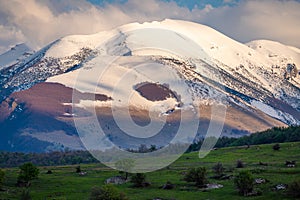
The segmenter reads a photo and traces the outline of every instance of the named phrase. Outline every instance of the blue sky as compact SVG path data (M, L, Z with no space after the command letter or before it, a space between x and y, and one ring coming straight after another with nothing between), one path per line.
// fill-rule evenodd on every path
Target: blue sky
M230 6L236 5L237 2L239 2L239 0L161 0L167 2L173 1L175 2L180 6L189 8L190 10L194 8L196 6L199 8L203 8L208 4L212 5L214 7L218 7L227 5ZM126 0L87 0L90 2L94 4L94 5L98 5L103 6L104 4L119 3L125 3L128 1Z

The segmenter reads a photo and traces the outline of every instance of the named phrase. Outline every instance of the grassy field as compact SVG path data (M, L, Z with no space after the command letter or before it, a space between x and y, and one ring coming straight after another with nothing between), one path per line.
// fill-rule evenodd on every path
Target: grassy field
M292 199L285 194L285 191L275 191L271 188L280 183L287 184L300 177L300 164L294 168L288 168L284 165L286 160L295 160L300 163L300 143L298 142L280 144L282 148L278 151L274 151L271 145L254 145L249 148L243 147L235 147L218 149L210 152L208 156L202 159L198 159L198 152L185 154L179 159L168 167L164 169L146 174L147 181L151 182L151 186L146 188L133 188L131 183L115 186L121 191L125 193L130 200L150 200L157 197L164 199L189 200L208 199L224 200L233 199L276 199L280 200L287 199ZM75 166L40 167L40 174L38 179L32 181L30 189L30 194L34 200L61 200L65 199L76 200L81 200L88 199L92 187L98 185L103 185L106 179L113 176L119 175L118 171L112 170L100 164L81 165L81 170L87 172L87 176L80 176L75 173ZM221 180L209 179L209 183L218 183L225 186L222 188L205 191L198 189L192 185L183 181L183 173L192 167L205 166L209 172L208 176L213 176L212 168L217 162L221 162L226 168L226 175L235 174L240 170L246 169L252 171L254 178L264 178L270 182L254 186L263 192L261 196L249 197L243 197L239 195L234 186L233 180ZM15 186L19 169L17 168L4 169L6 174L6 178L3 189L0 193L0 199L19 199L22 189ZM177 186L172 190L164 190L159 188L168 181L170 181ZM237 159L242 160L246 165L244 169L235 169ZM265 166L258 165L259 161L269 164ZM45 174L49 169L52 170L53 174Z

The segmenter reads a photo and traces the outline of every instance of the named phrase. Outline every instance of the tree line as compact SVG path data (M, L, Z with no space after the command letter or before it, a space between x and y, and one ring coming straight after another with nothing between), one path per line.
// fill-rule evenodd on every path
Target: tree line
M215 146L217 148L227 147L238 146L252 145L267 144L275 143L294 142L300 141L300 126L292 126L288 127L275 127L262 132L259 132L248 135L238 138L232 138L224 136L224 137L219 138ZM194 151L198 151L200 148L204 140L204 138L200 138L200 139L196 141L191 145L187 151L188 152Z

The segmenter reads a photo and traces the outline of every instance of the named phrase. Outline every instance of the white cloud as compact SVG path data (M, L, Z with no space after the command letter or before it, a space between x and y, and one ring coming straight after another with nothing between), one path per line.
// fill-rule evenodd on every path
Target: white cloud
M140 0L129 0L124 4L108 4L104 7L97 7L83 0L74 1L70 0L63 1L57 0L11 0L9 1L0 1L0 52L8 48L15 43L26 42L35 48L39 48L47 44L60 37L71 34L89 34L104 30L110 29L123 24L136 21L140 22L158 20L162 20L166 18L189 20L206 24L211 26L235 39L242 41L247 41L261 38L277 40L291 45L300 46L300 41L299 37L300 33L300 3L293 1L289 1L275 0L271 1L265 0L260 1L256 0L243 1L233 7L227 7L214 8L209 4L203 9L195 8L191 10L184 7L179 7L175 2L164 2L156 0L149 0L141 2Z

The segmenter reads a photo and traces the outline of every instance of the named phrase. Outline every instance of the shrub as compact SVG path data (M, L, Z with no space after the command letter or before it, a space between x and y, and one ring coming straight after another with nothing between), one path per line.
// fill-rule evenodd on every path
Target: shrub
M39 170L38 168L31 163L26 163L22 165L18 168L20 168L20 172L18 178L18 183L22 182L25 183L29 183L29 181L34 179L37 178L38 178Z
M272 149L273 147L273 150L277 151L280 150L281 146L280 148L280 144L276 143L278 144L273 145Z
M244 164L242 160L237 160L236 167L237 168L244 168Z
M121 193L112 185L108 184L101 187L96 186L92 188L90 196L90 200L127 200L126 196L122 193Z
M137 173L133 175L132 174L131 181L134 185L134 187L143 187L146 181L146 175L141 173Z
M249 171L242 171L237 175L235 176L234 181L235 184L241 195L247 196L251 193L253 192L254 186L254 179Z
M298 179L292 182L288 185L288 194L296 198L299 198L300 196L300 179Z
M82 167L78 166L76 168L76 173L81 173L81 168Z
M29 190L23 190L21 194L20 200L31 200L32 199L30 194Z
M214 168L212 168L216 175L216 176L220 176L219 177L223 175L224 173L225 168L223 167L222 163L218 162L215 166L212 167Z
M201 167L197 168L193 168L188 171L184 178L185 181L190 182L195 182L196 186L199 187L204 187L206 183L208 183L206 175L207 175L206 168L204 167Z
M5 172L0 169L0 190L2 187L4 182L5 176Z
M131 171L131 170L134 166L134 160L130 159L122 159L124 160L120 160L115 163L115 167L120 170L124 172L125 172L125 180L129 179L128 178L129 173L127 172Z

